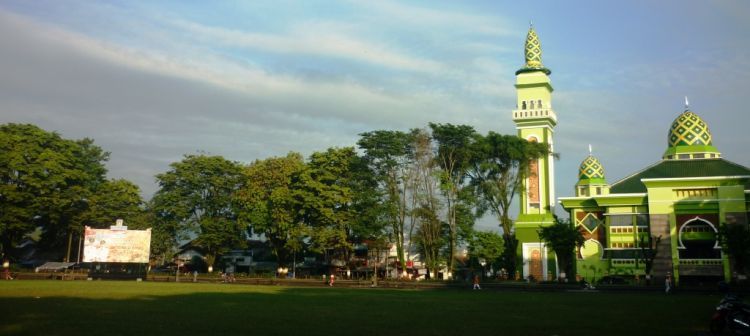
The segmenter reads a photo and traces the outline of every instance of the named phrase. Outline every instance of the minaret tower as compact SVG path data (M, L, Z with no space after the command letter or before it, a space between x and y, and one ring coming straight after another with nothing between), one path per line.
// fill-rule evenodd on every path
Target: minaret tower
M539 39L532 24L528 32L525 44L525 65L516 72L517 105L513 113L513 117L519 137L531 141L548 144L553 151L553 133L558 120L552 106L552 95L553 89L549 77L551 71L542 65L542 52ZM543 245L539 240L537 232L540 226L552 225L555 204L554 187L554 170L552 155L531 162L528 177L524 180L523 191L520 195L520 213L515 224L516 237L519 241L519 255L523 255L524 271L523 276L533 275L535 279L546 278L548 274L546 249L540 249ZM536 250L532 250L535 243Z

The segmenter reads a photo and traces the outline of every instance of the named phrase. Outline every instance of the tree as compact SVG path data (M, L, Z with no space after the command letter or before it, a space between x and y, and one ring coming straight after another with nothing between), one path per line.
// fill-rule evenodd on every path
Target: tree
M723 223L719 229L718 239L724 253L730 256L732 261L732 265L738 274L745 274L746 267L750 261L750 231L747 224L741 223L729 224Z
M254 232L263 234L269 241L280 265L285 265L288 261L289 252L299 250L301 245L299 237L307 236L308 232L302 221L303 208L297 196L297 190L301 176L306 168L302 156L297 153L290 153L284 157L275 157L256 161L244 169L243 174L246 183L236 193L234 201L238 209L239 220L244 224L250 226Z
M392 234L391 238L397 249L397 256L402 269L406 269L405 250L405 241L408 210L406 196L406 187L410 179L409 175L409 165L411 161L411 153L412 135L406 132L379 130L360 134L361 137L357 145L366 152L364 158L379 181L379 188L384 211L383 215L388 223Z
M63 248L66 235L69 243L74 232L80 229L81 223L76 221L87 207L86 200L105 179L106 170L104 163L110 155L94 144L92 139L70 140L61 138L59 134L45 131L33 125L5 124L0 127L0 238L3 253L11 255L14 247L27 234L39 227L43 228L41 246L53 251L59 251Z
M636 267L638 267L638 263L642 262L644 263L645 271L647 282L650 286L651 272L653 264L658 252L658 247L662 237L661 235L657 236L647 235L640 235L638 244L640 249L638 258L636 258Z
M302 223L309 227L310 243L310 248L314 251L322 252L331 250L342 259L346 260L352 247L350 240L350 224L355 215L353 208L355 175L354 169L358 158L352 147L344 148L330 148L324 152L316 152L311 155L306 167L302 172L296 188L302 210Z
M475 189L480 201L479 210L489 209L499 219L504 241L503 265L510 274L514 274L516 269L518 240L514 236L513 223L510 218L510 206L515 196L523 191L521 187L524 180L528 174L528 168L531 161L550 154L548 146L542 143L530 142L517 137L489 132L487 136L476 136L472 146L471 166L468 171L472 185Z
M542 227L538 232L540 239L546 242L547 246L554 251L560 268L560 273L570 274L574 274L573 269L573 264L575 249L582 246L584 242L584 238L579 228L572 225L569 220L561 220L555 216L555 224L550 226Z
M485 268L487 264L496 264L503 252L503 237L497 233L489 231L474 231L469 240L468 250L470 258L479 262L482 267L482 275L486 274L486 270ZM486 261L483 264L482 260Z
M439 124L430 123L433 138L437 143L436 163L441 169L440 179L442 192L447 212L446 219L449 230L449 248L448 267L451 272L454 268L455 264L456 247L459 239L459 218L458 214L463 203L471 199L460 195L466 196L471 194L466 193L468 181L467 174L473 154L472 146L476 133L473 127L465 125Z
M238 163L227 160L220 156L194 155L186 155L182 161L171 164L168 172L156 175L160 188L153 198L153 209L162 219L159 224L168 223L174 227L175 231L195 237L193 243L205 250L207 263L211 267L216 256L232 248L245 246L246 238L246 229L237 219L232 204L232 196L240 187L242 182L241 167Z
M87 207L85 211L81 213L79 220L83 225L95 228L107 228L115 223L115 219L124 219L129 227L136 228L147 228L149 223L145 218L143 214L144 210L144 203L140 193L140 188L132 182L122 179L114 179L106 181L97 187L95 191L86 200Z
M410 226L409 237L411 242L413 235L413 231L416 227L416 241L424 257L424 261L431 274L437 274L442 263L441 252L445 244L443 234L444 222L440 220L439 216L441 205L438 195L440 188L439 172L436 168L435 157L431 137L425 130L413 130L413 157L411 179L408 184L409 194L411 199Z

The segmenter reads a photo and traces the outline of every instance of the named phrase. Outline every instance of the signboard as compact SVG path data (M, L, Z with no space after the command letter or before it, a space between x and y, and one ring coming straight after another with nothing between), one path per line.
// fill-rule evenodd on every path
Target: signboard
M126 263L148 263L150 252L151 229L144 230L100 229L94 229L89 227L85 227L84 242L84 251L83 262L103 262Z

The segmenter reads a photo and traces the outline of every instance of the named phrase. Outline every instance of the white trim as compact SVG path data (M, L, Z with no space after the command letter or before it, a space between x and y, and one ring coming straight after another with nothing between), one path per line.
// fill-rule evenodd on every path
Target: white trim
M682 232L685 227L692 222L697 221L702 221L709 224L709 225L714 231L718 236L718 231L714 224L707 219L696 216L695 218L685 221L681 227L677 234L678 238L678 249L686 249L682 240ZM716 237L714 249L720 248L719 246L718 237Z
M647 196L648 193L619 193L615 194L612 194L596 196L595 196L591 198L614 198L623 197L642 196Z
M542 128L547 128L552 133L554 133L554 127L546 126L548 125L530 126L518 126L517 124L516 129L518 130L523 129Z
M750 178L750 175L736 175L732 176L719 176L697 177L670 178L644 178L639 181L646 182L654 182L685 181L691 181L712 180L735 179L746 179Z
M581 248L583 248L586 242L592 241L599 245L599 250L600 250L598 254L599 260L603 260L604 258L604 253L605 249L602 243L595 239L591 238L589 238L589 239L585 241L583 245L581 245ZM581 253L583 257L583 253L581 251ZM584 258L581 260L585 260L585 256Z
M717 203L721 201L746 201L746 198L705 198L701 199L688 199L672 201L668 200L649 201L648 203Z
M537 162L537 188L538 208L536 208L535 214L541 214L544 207L542 202L543 196L542 181L542 177L541 160L536 158ZM525 197L526 202L524 212L527 214L532 214L532 209L529 195L530 185L530 174L524 179L525 191ZM527 135L525 139L527 142L531 142L532 137L536 143L542 143L541 137L536 133L532 133Z
M529 264L531 252L532 249L540 249L540 256L542 264L542 280L547 280L547 274L548 270L547 259L548 258L547 253L546 244L542 242L536 242L532 243L522 243L523 270L523 277L528 278L529 274Z

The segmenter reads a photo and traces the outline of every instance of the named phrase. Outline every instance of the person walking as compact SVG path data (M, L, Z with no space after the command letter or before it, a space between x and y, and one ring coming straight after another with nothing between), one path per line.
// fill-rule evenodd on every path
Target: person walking
M666 294L670 294L672 290L672 279L671 274L672 273L668 272L665 279L665 292Z
M335 280L335 276L336 275L332 274L330 276L329 282L329 286L332 287L333 287Z
M475 274L473 280L473 290L481 290L480 283L480 278L478 274Z

